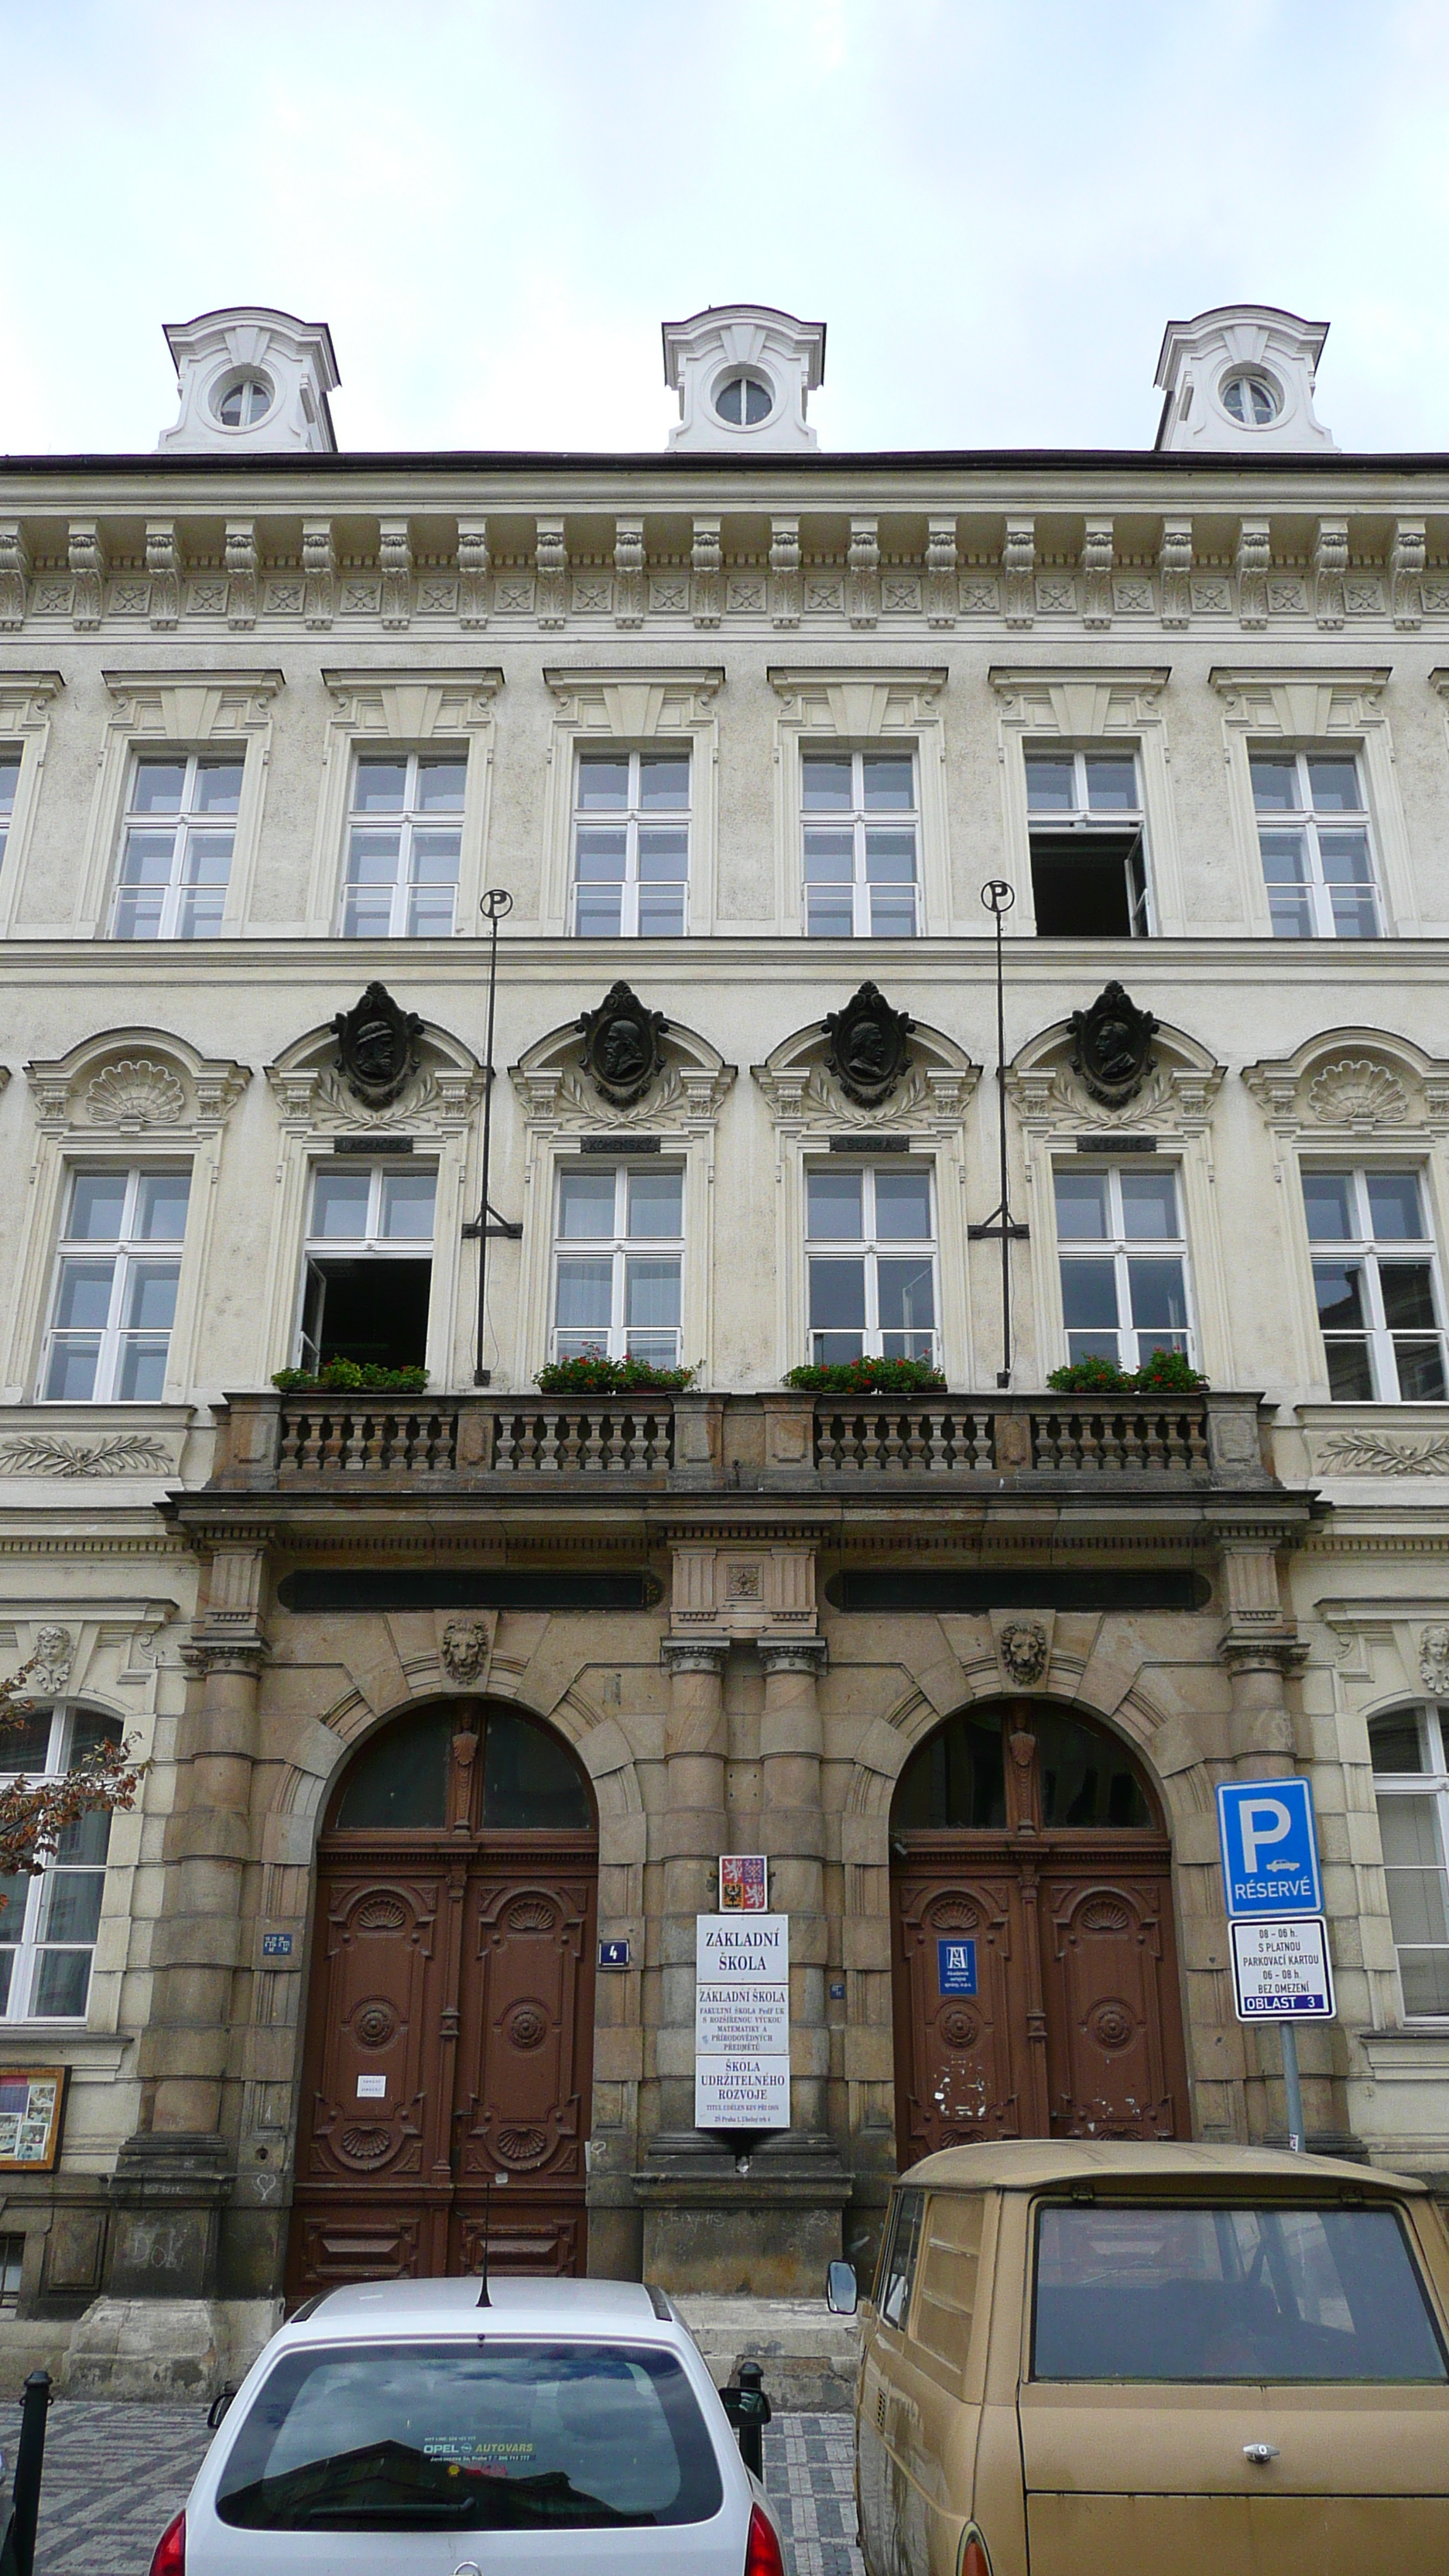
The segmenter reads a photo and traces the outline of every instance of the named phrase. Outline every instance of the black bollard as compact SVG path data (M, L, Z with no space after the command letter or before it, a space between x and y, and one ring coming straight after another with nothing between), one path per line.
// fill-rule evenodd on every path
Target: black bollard
M761 2364L742 2361L738 2367L737 2382L720 2390L719 2394L736 2433L740 2454L745 2467L757 2477L763 2480L763 2429L773 2416L770 2401L763 2389Z
M21 2423L13 2488L13 2510L0 2559L0 2576L34 2576L35 2550L46 2433L47 2410L51 2399L50 2373L40 2370L29 2375L25 2383Z

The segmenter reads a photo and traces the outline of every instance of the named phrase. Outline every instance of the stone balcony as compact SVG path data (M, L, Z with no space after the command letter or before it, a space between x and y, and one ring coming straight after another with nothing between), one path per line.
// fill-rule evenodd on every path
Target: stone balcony
M522 1392L379 1398L238 1393L219 1408L211 1495L485 1497L497 1503L600 1496L782 1495L851 1498L1077 1494L1128 1499L1279 1490L1264 1445L1266 1411L1253 1393L1099 1401L1031 1393L842 1397L779 1390L749 1395L691 1393L576 1399Z

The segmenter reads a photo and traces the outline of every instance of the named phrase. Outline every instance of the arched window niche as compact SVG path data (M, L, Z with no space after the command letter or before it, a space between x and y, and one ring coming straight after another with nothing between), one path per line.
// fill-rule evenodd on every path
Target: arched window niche
M891 1811L891 1839L897 1852L919 1835L1034 1831L1067 1833L1098 1832L1164 1835L1160 1805L1123 1740L1106 1727L1052 1703L1013 1699L978 1704L949 1716L911 1753L897 1784Z
M593 1836L598 1828L593 1791L577 1758L554 1729L514 1708L457 1697L412 1710L383 1726L352 1759L330 1801L325 1828L328 1840L400 1835L435 1837L444 1832L485 1836L525 1832Z

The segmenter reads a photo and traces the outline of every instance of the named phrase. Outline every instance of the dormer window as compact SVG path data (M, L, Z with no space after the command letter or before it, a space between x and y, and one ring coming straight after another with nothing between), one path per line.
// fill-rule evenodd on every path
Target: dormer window
M1276 418L1280 406L1271 387L1261 376L1238 372L1226 379L1221 390L1221 400L1228 414L1245 427L1266 427Z
M734 427L753 427L765 420L773 408L773 393L768 383L759 376L751 373L742 373L728 379L715 395L715 407L720 417Z
M232 428L246 428L263 419L272 405L272 389L264 378L254 375L246 375L232 382L217 401L217 417L223 425Z

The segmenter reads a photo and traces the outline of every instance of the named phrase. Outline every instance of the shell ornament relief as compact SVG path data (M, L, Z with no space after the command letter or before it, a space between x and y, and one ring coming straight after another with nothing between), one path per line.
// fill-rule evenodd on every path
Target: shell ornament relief
M1410 1112L1407 1090L1395 1074L1367 1059L1343 1059L1322 1068L1307 1087L1309 1112L1319 1123L1356 1128L1368 1128L1407 1122Z
M177 1126L185 1122L186 1094L180 1079L167 1066L146 1058L124 1058L107 1067L88 1084L84 1096L84 1116L91 1125L120 1127Z

